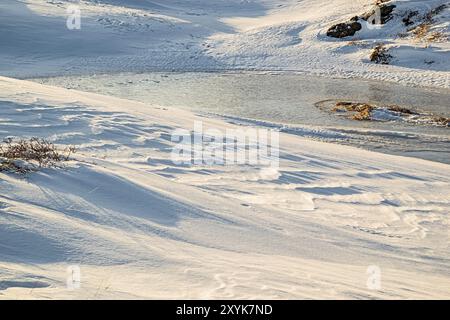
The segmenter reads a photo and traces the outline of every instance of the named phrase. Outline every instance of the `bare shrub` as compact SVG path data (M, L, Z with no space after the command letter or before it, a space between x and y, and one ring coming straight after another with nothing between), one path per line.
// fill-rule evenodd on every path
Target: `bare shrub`
M393 57L390 53L389 55L389 50L382 44L378 44L373 50L371 54L370 55L370 61L374 62L378 64L389 64L391 61Z
M15 140L11 138L5 139L0 145L0 171L6 171L20 173L24 173L33 171L39 168L59 167L61 162L67 161L70 159L70 155L76 151L74 146L70 146L60 150L56 145L49 141L41 138L34 138Z

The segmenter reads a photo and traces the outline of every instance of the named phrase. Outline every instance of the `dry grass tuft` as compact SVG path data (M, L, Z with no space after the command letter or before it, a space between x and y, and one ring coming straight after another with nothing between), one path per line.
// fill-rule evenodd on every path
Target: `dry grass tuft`
M389 55L389 50L382 44L377 44L370 55L370 61L374 62L378 64L389 64L391 61L393 57L390 53Z
M334 112L346 111L349 112L355 112L351 118L351 119L361 121L371 120L371 116L373 109L374 111L374 106L364 103L342 102L337 102L335 106L332 110Z
M442 117L435 117L434 116L433 121L436 125L442 126L446 126L449 127L450 125L450 118Z
M67 147L63 149L59 149L56 145L44 139L38 138L22 139L16 140L9 138L0 143L0 172L5 171L10 172L21 173L21 174L33 171L39 168L59 167L61 162L68 161L70 157L76 150L74 146Z
M412 29L411 31L417 40L418 39L423 39L427 35L430 30L431 26L431 23L427 22L425 22Z

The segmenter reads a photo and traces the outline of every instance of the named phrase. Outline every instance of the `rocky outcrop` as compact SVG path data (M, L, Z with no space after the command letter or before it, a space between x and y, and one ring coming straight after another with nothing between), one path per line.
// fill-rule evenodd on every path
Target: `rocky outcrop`
M358 22L358 18L356 16L356 20L354 17L351 21L344 23L340 23L330 28L327 32L327 36L332 37L338 38L342 38L355 35L356 32L362 29L362 25Z
M356 16L351 19L347 22L340 23L332 26L327 32L327 36L337 38L343 38L353 36L362 29L362 24L358 21L363 20L373 24L378 23L384 24L393 18L393 11L396 6L394 5L389 5L381 3L377 3L374 9L360 16Z

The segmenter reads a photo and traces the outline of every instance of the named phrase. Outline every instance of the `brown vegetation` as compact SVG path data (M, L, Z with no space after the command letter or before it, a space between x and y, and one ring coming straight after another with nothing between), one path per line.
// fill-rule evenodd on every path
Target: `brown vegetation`
M417 113L409 109L402 107L394 105L390 106L388 106L387 109L391 111L398 112L404 114L409 114L409 115L413 114L417 114Z
M366 103L342 101L334 102L334 106L331 108L331 112L336 112L343 113L350 119L360 121L374 120L373 113L376 110L384 110L397 113L398 116L408 120L408 117L413 116L414 121L419 121L419 123L433 125L450 127L450 118L439 116L435 116L430 113L425 113L419 112L403 107L396 105L379 106Z
M332 110L334 112L344 111L351 112L355 112L355 114L353 114L351 118L354 120L362 121L365 120L370 120L371 118L371 114L374 108L374 106L364 103L342 102L337 102L335 106Z
M434 119L433 117L433 122L438 125L443 126L450 126L450 118L442 117L435 117Z
M377 44L370 55L370 61L374 62L378 64L389 64L393 57L390 53L389 55L389 50L382 44Z
M437 42L448 41L448 36L441 31L437 31L431 32L431 28L435 20L435 16L439 14L449 6L448 4L443 4L431 10L424 15L421 20L421 23L414 27L408 30L418 40L422 40L428 42ZM409 15L404 18L405 25L409 25L414 24L411 18L417 15L411 15L414 13L410 13Z
M60 150L56 145L44 139L38 138L22 139L16 140L9 138L0 143L0 172L5 171L19 173L25 173L36 170L38 168L58 167L61 162L69 160L71 154L75 152L75 147L71 146Z

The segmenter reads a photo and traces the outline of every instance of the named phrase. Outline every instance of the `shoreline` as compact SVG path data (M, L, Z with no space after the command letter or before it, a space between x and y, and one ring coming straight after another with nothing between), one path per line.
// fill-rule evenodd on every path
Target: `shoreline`
M416 151L412 144L404 149L395 149L387 139L396 136L399 144L406 137L417 139L417 148L422 149L426 147L420 140L429 142L450 140L448 132L445 127L440 128L419 124L407 126L401 123L393 122L392 127L386 127L389 122L369 121L365 123L350 121L344 124L336 114L330 116L333 121L321 124L315 123L306 123L303 119L299 122L285 122L277 118L253 117L247 114L236 114L233 110L226 106L219 112L207 109L203 109L203 105L191 105L192 101L186 101L176 94L169 98L170 102L155 96L158 90L171 94L171 90L177 91L177 82L183 88L178 91L188 94L186 87L203 75L210 77L200 82L205 86L202 90L208 91L209 82L227 87L227 82L216 83L214 79L231 76L231 82L238 84L241 76L257 82L260 76L265 81L272 78L276 81L294 81L298 75L300 83L310 80L316 81L318 85L325 82L328 86L332 83L337 86L352 87L358 84L362 88L366 86L379 86L379 90L383 90L389 85L382 81L346 79L341 79L294 73L271 73L255 71L239 72L230 71L225 73L208 71L204 73L198 72L163 72L151 73L145 72L135 73L131 72L98 74L92 77L80 76L47 77L28 79L31 81L84 91L99 93L142 102L155 103L165 106L174 106L174 100L181 104L176 108L202 113L214 117L225 118L252 125L267 127L277 127L283 131L313 139L343 145L351 145L367 150L372 150L384 153L425 159L445 163L449 163L446 158L436 151L434 159L431 151ZM379 143L364 145L364 136L386 140L386 148ZM445 99L448 90L439 88L426 88L421 91L435 93ZM205 105L218 103L219 99L194 95L199 99L205 98ZM178 75L182 78L171 85L170 89L166 86L174 81L163 80L167 77L178 79ZM300 93L292 92L292 97L303 99ZM280 100L280 108L288 107L285 100ZM317 99L325 98L324 92L317 92ZM245 105L246 101L236 100L235 103ZM157 81L167 84L151 84L151 81ZM350 95L344 98L350 101L355 98ZM273 96L272 99L286 99L283 97ZM92 90L89 88L96 85L100 88ZM123 86L115 84L119 82L126 82ZM194 86L192 90L198 91L200 87ZM412 88L396 84L400 88ZM376 104L380 101L365 101ZM264 101L259 101L263 110ZM448 118L450 111L445 110ZM286 75L290 79L283 79ZM145 81L149 81L150 88ZM318 106L309 106L314 109ZM136 92L135 96L129 94ZM225 95L230 93L225 90ZM371 98L370 93L365 93ZM146 88L149 93L145 94ZM280 90L285 87L281 85ZM423 99L424 103L429 101ZM433 110L422 110L432 112Z
M366 82L381 83L391 83L411 88L418 88L441 91L447 91L450 95L450 74L448 84L444 86L425 84L392 79L380 79L374 76L369 73L365 76L359 75L339 76L338 73L332 74L328 74L324 72L310 72L302 70L270 69L247 69L243 68L215 69L200 69L202 68L184 69L162 68L160 69L152 69L136 71L112 71L68 73L60 73L20 76L9 75L9 73L0 75L3 76L23 80L33 81L34 80L69 77L85 77L111 75L130 74L188 74L192 73L219 74L251 74L256 75L260 74L265 75L299 75L318 78L342 80L358 80Z

